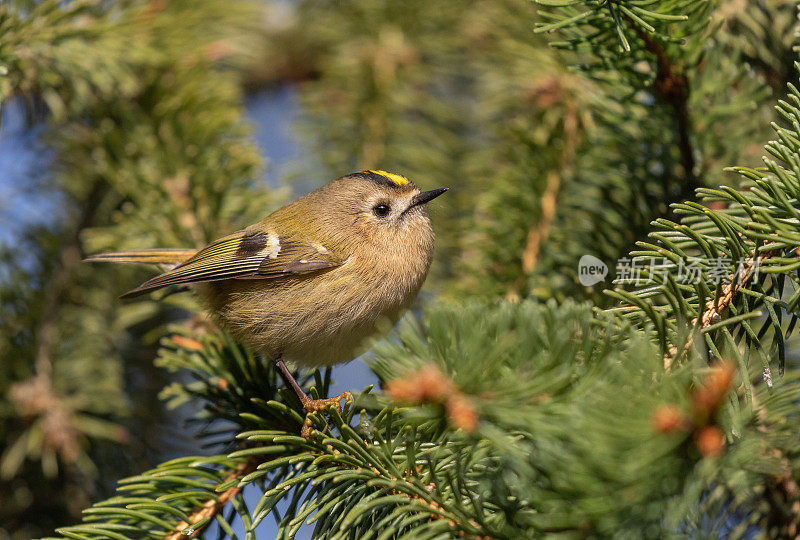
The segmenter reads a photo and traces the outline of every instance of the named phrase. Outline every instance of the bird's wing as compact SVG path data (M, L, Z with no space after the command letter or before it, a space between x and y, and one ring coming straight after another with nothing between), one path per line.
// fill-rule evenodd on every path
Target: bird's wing
M220 239L200 250L190 258L173 269L145 282L138 287L124 294L122 298L134 297L162 287L180 284L236 279L266 279L295 274L305 274L333 268L345 262L322 245L317 243L299 239L290 235L281 235L275 232L255 231L246 229Z

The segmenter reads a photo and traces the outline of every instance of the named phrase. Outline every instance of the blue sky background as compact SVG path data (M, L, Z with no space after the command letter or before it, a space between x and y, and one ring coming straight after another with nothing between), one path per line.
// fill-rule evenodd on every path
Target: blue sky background
M42 126L38 125L33 128L27 126L23 108L19 102L13 101L3 107L0 116L0 244L10 245L22 234L26 226L37 223L45 223L59 212L58 200L53 194L42 189L40 184L48 179L49 154L38 141Z

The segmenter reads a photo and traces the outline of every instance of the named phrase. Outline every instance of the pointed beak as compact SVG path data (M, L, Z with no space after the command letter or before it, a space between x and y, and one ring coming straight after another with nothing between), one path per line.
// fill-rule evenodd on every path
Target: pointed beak
M413 197L410 207L422 205L427 203L449 190L449 188L439 188L441 189L430 190L432 191L421 192Z

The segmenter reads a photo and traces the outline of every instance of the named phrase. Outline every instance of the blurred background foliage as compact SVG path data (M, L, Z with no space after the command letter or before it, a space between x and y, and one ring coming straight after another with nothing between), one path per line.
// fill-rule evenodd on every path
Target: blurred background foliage
M425 188L451 186L446 202L434 209L438 253L425 291L440 298L589 299L606 306L611 301L577 282L577 259L588 252L612 264L647 234L651 220L670 215L669 203L694 198L694 188L739 182L724 166L757 164L775 114L772 107L798 75L793 66L797 18L794 2L722 0L693 2L691 20L703 22L665 40L643 39L645 46L621 57L617 52L638 36L572 40L568 28L554 50L533 25L550 23L526 0L425 1L349 0L263 1L178 0L56 1L7 0L0 3L0 137L29 137L41 166L14 177L0 169L0 187L15 195L0 203L0 431L0 536L19 538L48 534L55 526L77 521L81 508L109 493L117 479L193 444L178 437L180 420L164 412L156 395L169 379L151 363L166 324L180 320L198 330L207 323L188 294L122 304L115 298L147 273L137 269L80 265L82 256L104 250L199 245L260 218L291 196L348 172L372 167L401 172ZM296 111L293 129L301 156L265 181L262 155L252 138L253 122L268 133L277 128L242 108L249 95L282 95L288 91ZM26 128L9 134L8 123L22 115ZM11 172L14 156L0 160ZM13 201L40 201L31 208Z

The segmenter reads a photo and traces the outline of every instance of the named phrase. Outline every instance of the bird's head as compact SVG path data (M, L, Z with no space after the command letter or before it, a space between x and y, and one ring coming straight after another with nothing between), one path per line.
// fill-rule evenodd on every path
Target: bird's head
M358 235L362 241L366 239L370 244L385 247L396 245L401 252L404 246L411 246L422 242L427 244L432 242L432 232L430 220L425 209L427 203L447 191L448 188L422 191L412 182L403 176L379 170L368 170L347 175L329 184L326 189L330 204L328 211L342 224L340 233Z

